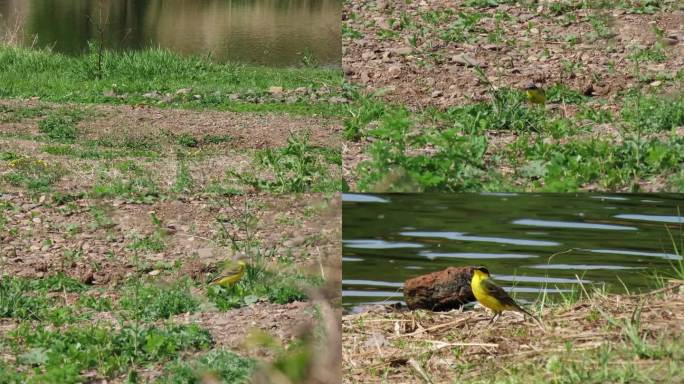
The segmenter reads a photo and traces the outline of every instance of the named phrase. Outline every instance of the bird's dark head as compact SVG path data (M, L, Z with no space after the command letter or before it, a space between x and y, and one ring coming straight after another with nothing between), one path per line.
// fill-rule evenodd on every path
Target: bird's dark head
M487 268L483 266L477 266L479 267L475 267L475 271L478 271L483 274L487 276L491 275L490 274Z
M527 90L534 90L538 89L537 85L533 82L530 82L526 84L524 89Z

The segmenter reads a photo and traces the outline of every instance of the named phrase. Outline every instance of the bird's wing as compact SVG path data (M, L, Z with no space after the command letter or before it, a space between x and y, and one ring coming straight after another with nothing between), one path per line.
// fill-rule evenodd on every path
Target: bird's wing
M225 265L223 271L222 269L221 275L226 276L238 274L242 271L244 267L244 263L238 263L230 262Z
M511 305L517 308L517 305L513 299L500 287L493 282L488 279L484 279L481 283L482 288L486 291L486 293L494 297L498 300L503 304L507 305Z
M212 279L210 283L217 282L227 277L241 273L244 267L244 263L234 263L229 261L225 263L224 268L216 277Z

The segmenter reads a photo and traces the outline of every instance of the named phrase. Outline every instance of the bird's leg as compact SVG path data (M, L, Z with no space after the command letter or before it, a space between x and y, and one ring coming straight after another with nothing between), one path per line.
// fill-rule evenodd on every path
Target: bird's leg
M500 315L499 313L495 313L493 317L492 317L487 325L487 327L488 327L494 324Z

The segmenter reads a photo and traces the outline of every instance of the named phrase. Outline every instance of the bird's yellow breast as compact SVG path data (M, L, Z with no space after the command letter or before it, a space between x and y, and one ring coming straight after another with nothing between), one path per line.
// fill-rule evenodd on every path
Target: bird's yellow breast
M545 104L546 100L546 97L544 91L539 89L532 89L526 91L528 100L532 103L537 104Z
M214 282L217 284L227 288L233 285L239 281L244 275L246 267L246 265L243 261L239 261L235 269L225 272L224 276L221 277Z
M494 312L499 313L503 311L505 307L498 299L488 294L482 285L482 283L485 279L489 278L486 274L478 270L475 270L471 282L471 288L475 297L479 303L488 308L492 309Z

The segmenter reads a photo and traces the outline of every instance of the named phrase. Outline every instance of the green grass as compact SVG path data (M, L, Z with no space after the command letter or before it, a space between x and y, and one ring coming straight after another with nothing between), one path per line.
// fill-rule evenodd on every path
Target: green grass
M37 383L74 383L83 381L83 371L94 370L104 377L115 377L133 367L151 363L165 362L177 358L182 351L197 351L209 349L214 343L208 332L195 325L182 326L176 325L167 325L162 327L125 325L119 329L108 326L96 325L72 326L62 330L34 329L26 324L9 333L9 343L19 354L17 365L27 372L33 371L34 375L28 375L31 381Z
M356 168L357 191L383 191L408 192L429 191L540 190L558 192L577 191L587 185L597 183L604 189L637 189L639 184L657 179L665 184L664 189L674 191L684 190L681 165L684 161L684 141L673 132L684 124L684 96L678 94L666 96L628 94L621 101L621 110L616 114L602 109L600 104L589 104L591 99L565 87L560 85L548 87L548 101L562 105L576 104L580 111L574 116L564 117L549 109L528 105L519 91L503 89L492 92L492 101L461 105L444 110L428 109L417 112L382 102L372 97L358 95L345 123L344 136L350 140L371 139L366 151L370 158ZM622 132L622 141L578 136L595 131L598 124L611 124ZM493 152L485 132L516 132L517 139ZM497 171L504 163L515 171L503 177ZM668 134L653 137L654 132Z
M173 315L188 312L193 312L199 308L199 302L191 294L190 290L191 286L188 281L182 281L163 286L151 283L134 282L126 287L120 300L120 306L127 313L127 317L138 320L149 321L153 321L161 319L167 319Z
M270 68L228 63L224 64L215 63L205 57L183 57L165 50L155 49L131 52L105 52L102 73L98 75L94 71L94 58L89 55L72 57L44 50L36 50L4 46L0 45L0 97L38 97L46 101L63 102L131 104L150 103L143 95L153 91L175 95L178 90L192 88L192 93L186 97L180 94L173 102L160 104L189 108L246 111L276 111L304 114L340 115L343 111L343 106L322 102L298 102L290 104L275 100L256 103L229 101L228 95L236 93L261 93L266 95L270 87L279 86L288 89L303 87L339 87L342 81L342 70L334 69L305 67L301 68ZM201 96L197 100L194 95Z
M340 190L341 184L339 177L339 173L331 172L332 168L341 168L342 161L340 152L335 149L324 147L313 146L308 143L308 137L290 136L286 147L264 149L256 153L254 163L257 169L268 173L270 177L259 177L253 172L246 172L240 173L229 171L229 174L235 177L241 182L261 191L266 191L278 193L317 192L335 192Z
M52 186L62 178L68 172L58 164L52 164L44 161L18 155L15 155L9 162L9 171L0 176L0 182L4 182L12 186L23 187L32 192L43 192L50 191Z
M96 198L119 197L125 198L133 201L149 203L158 199L161 195L160 189L150 173L139 166L133 161L127 160L114 164L114 169L118 170L121 174L115 175L110 175L107 168L100 169L97 182L88 193L89 197Z
M306 298L303 290L310 284L319 284L319 280L289 272L275 273L259 267L249 267L245 279L230 291L215 286L207 289L207 296L191 293L194 284L189 280L166 283L160 280L132 278L117 289L118 294L115 299L102 295L102 291L61 274L38 279L4 277L0 279L0 318L14 320L17 326L0 336L0 347L5 355L13 356L12 363L0 363L0 383L81 383L94 372L100 378L111 379L126 376L130 379L139 378L141 369L158 368L161 373L156 382L163 383L200 383L210 375L225 382L246 383L256 367L256 361L228 351L212 349L215 343L208 331L196 325L176 325L169 321L174 315L197 312L210 301L221 310L252 304L258 300L285 303ZM114 323L92 321L97 312L107 312L116 319ZM79 295L67 305L66 295Z
M45 107L22 107L20 106L16 107L4 105L0 105L0 123L6 123L21 122L25 120L45 116Z
M230 383L241 384L249 382L249 377L256 366L255 361L251 359L240 356L228 351L223 351L217 350L208 353L199 358L189 361L185 359L179 360L170 364L165 367L164 372L157 382L161 384L174 384L203 383L207 376L215 377L226 383Z
M77 127L78 122L82 120L84 116L83 112L77 109L69 108L64 108L48 113L47 117L40 121L38 124L40 131L51 141L67 143L74 142L78 136Z
M0 282L0 318L12 318L22 320L33 320L44 321L57 326L82 318L87 315L83 313L79 314L73 307L59 305L61 299L48 295L52 292L80 292L85 290L85 286L79 282L60 274L43 279L35 280L7 277L1 277Z

